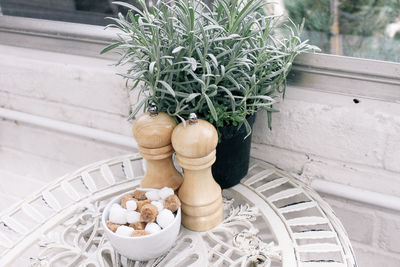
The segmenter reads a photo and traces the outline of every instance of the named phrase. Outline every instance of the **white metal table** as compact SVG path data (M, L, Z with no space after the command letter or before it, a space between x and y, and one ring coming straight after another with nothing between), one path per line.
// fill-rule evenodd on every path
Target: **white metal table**
M22 201L0 215L0 266L190 266L259 266L308 267L352 267L357 266L352 248L345 230L327 203L322 200L317 193L295 178L265 163L253 160L248 174L239 185L224 191L224 220L218 227L206 232L193 232L182 227L177 242L168 254L148 262L135 262L125 259L115 252L103 234L101 223L101 213L108 200L114 196L137 187L144 172L144 162L138 153L95 163L63 177Z

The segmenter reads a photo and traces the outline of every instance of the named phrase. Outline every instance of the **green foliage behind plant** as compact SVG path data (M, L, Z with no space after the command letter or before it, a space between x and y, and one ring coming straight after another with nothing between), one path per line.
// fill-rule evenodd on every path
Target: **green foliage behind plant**
M341 0L339 3L339 19L340 33L353 35L370 36L378 33L383 34L386 25L395 21L400 16L400 0ZM295 0L284 0L285 7L295 23L299 23L306 17L304 29L306 30L324 32L329 33L331 25L333 21L331 9L331 0L305 0L301 1Z
M289 15L294 22L298 24L305 18L304 28L305 30L329 33L332 20L331 16L330 7L331 0L304 0L300 1L296 0L284 0L285 7Z
M210 114L206 114L206 119L211 123L215 125L218 128L231 125L236 126L240 126L247 116L252 114L249 111L243 110L228 111L228 107L223 105L217 104L215 106L216 114L217 112L218 121L215 121L214 117Z
M387 25L400 19L400 0L339 0L339 31L341 35L343 55L400 62L400 42L394 38L385 37L385 29ZM314 43L321 47L323 52L330 53L330 28L333 22L331 7L331 0L284 0L285 7L289 15L295 23L300 23L305 17L304 31L302 37L309 39Z
M127 73L121 75L127 79L127 83L133 89L137 88L144 99L137 105L130 117L134 117L142 107L146 108L151 102L155 102L160 110L182 120L194 111L199 117L210 120L216 126L245 124L249 131L245 117L261 109L271 112L276 96L285 92L286 78L296 55L316 48L300 40L301 28L295 25L293 27L283 26L287 31L278 31L278 18L265 15L263 10L264 2L260 0L215 0L211 8L199 1L191 0L160 1L148 7L143 0L138 0L141 9L123 2L114 2L130 9L126 16L119 14L118 18L111 18L115 23L108 26L119 29L118 40L103 50L102 54L116 48L122 55L116 65L129 65Z

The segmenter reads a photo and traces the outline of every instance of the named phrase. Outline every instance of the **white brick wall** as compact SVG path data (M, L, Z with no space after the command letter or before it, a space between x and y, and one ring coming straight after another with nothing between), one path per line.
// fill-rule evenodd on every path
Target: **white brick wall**
M30 126L31 125L18 124L8 121L0 121L0 127L2 130L0 133L0 139L4 147L18 150L61 162L77 166L82 166L92 162L118 155L124 154L130 151L126 148L121 148L111 145L84 139L77 137L55 132L50 132L47 130Z
M391 214L385 214L380 217L380 229L378 235L378 243L379 247L389 252L395 253L400 256L400 240L399 236L400 232L400 216L395 217ZM397 234L396 238L392 238L392 236Z
M265 160L281 168L297 174L302 179L309 183L314 179L322 179L389 195L400 196L400 104L363 98L359 98L360 104L353 103L354 97L292 87L287 89L287 98L279 105L280 112L273 115L272 132L266 128L266 113L258 114L253 136L252 155L257 158ZM400 212L380 208L330 196L324 196L343 223L353 243L360 267L376 266L395 267L400 266Z
M400 247L398 242L400 234L400 215L390 210L380 209L376 207L354 202L339 198L326 195L323 195L324 199L328 201L347 230L357 257L358 262L360 267L377 266L394 267L398 267L400 262Z
M131 123L126 120L130 111L131 99L122 79L114 74L119 70L109 65L113 62L107 60L13 47L0 45L0 107L48 118L124 135L131 136ZM59 177L78 168L95 161L133 152L132 149L99 142L18 122L5 120L0 120L0 209L8 207L17 200Z
M0 177L7 177L8 182L4 182L0 183L0 193L5 195L9 195L16 198L20 199L25 197L29 195L38 190L45 185L45 183L32 178L25 177L2 171L0 171Z
M379 250L375 248L370 248L361 244L357 244L356 242L353 242L354 251L357 256L357 262L359 267L381 266L384 267L399 267L400 258L393 254L385 253L385 251Z
M77 56L69 56L49 57L47 61L30 57L30 52L16 54L11 53L0 57L0 68L8 70L2 71L0 77L0 83L5 90L16 95L22 95L51 102L62 103L74 106L120 115L125 115L129 113L129 99L126 90L122 90L123 86L123 81L114 75L107 65L110 62L97 59L87 59L87 61ZM46 60L49 53L41 52L42 55Z
M130 98L124 82L115 72L124 70L110 66L112 62L107 60L49 52L0 45L0 106L32 114L108 131L127 135L131 135L130 124L125 120L130 112Z
M32 98L32 97L21 95L17 95L12 92L0 92L0 106L6 108L31 114L58 120L63 121L116 133L127 135L131 135L131 124L126 119L127 115L118 115L109 113L102 111L93 110L85 108L58 102L54 102L43 99Z
M82 166L80 165L70 164L31 153L17 149L7 148L3 145L0 149L0 170L6 173L12 173L16 175L31 178L36 178L40 177L40 181L47 183L53 182L55 178L60 177L69 172L75 170Z
M396 130L398 131L392 135L388 136L386 146L385 156L383 162L384 168L398 173L400 172L400 130Z

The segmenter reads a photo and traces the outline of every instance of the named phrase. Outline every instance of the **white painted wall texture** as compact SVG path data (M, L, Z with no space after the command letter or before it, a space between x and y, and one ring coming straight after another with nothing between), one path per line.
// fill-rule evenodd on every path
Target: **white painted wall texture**
M273 115L273 131L267 130L265 114L259 113L254 131L252 155L298 175L302 179L309 183L314 179L323 179L400 197L400 104L360 98L360 104L353 103L353 97L294 87L288 89L285 101L279 105L280 112ZM128 93L121 78L115 75L116 69L106 60L5 46L0 46L0 107L119 134L131 137L131 124L126 121L133 99ZM0 120L0 210L63 174L94 161L132 152L130 148L116 146L9 120ZM342 220L354 245L361 267L375 266L400 267L400 213L390 210L384 210L332 196L324 196Z
M131 136L131 125L126 119L130 112L131 101L123 81L115 75L116 69L110 66L112 62L99 59L5 46L0 46L0 107L48 118L128 136ZM123 154L131 153L133 149L97 142L92 140L42 128L23 123L2 119L0 123L0 210L9 206L20 198L39 189L42 185L78 168L95 161Z

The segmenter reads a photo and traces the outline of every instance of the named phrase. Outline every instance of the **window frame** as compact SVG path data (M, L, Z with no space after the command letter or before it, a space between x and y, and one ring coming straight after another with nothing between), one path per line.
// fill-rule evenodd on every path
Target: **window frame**
M400 63L325 54L314 54L308 53L297 57L288 78L288 85L314 90L369 98L379 100L400 103ZM0 15L0 44L5 45L50 51L76 55L114 60L118 59L118 55L110 53L100 56L99 52L115 38L116 31L110 28L106 30L102 26L38 19Z

